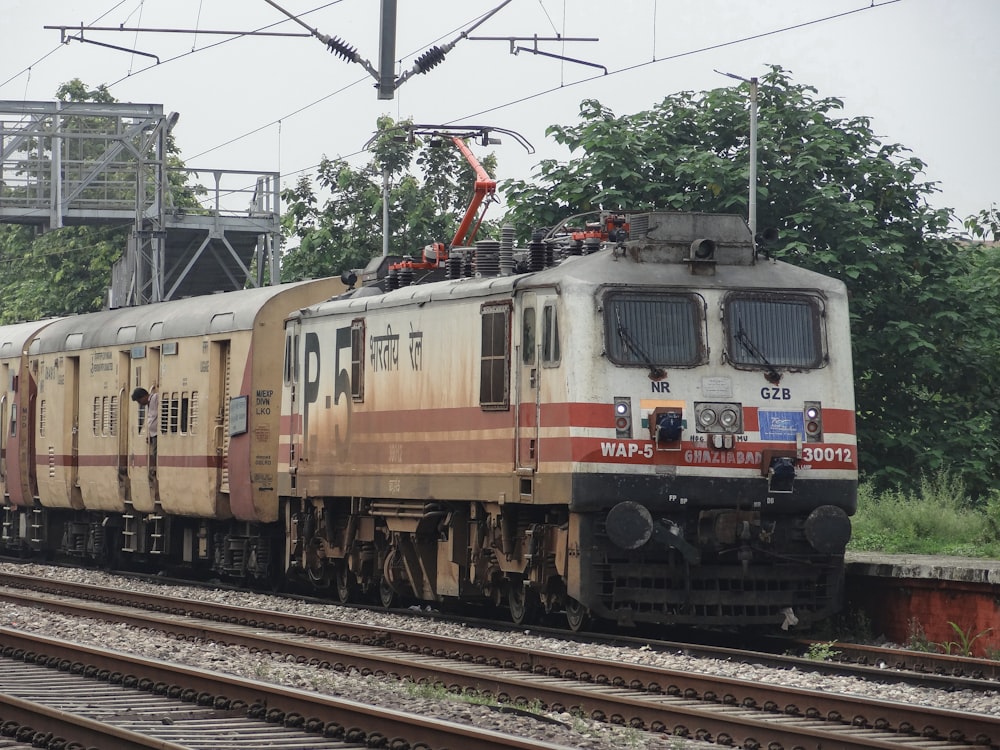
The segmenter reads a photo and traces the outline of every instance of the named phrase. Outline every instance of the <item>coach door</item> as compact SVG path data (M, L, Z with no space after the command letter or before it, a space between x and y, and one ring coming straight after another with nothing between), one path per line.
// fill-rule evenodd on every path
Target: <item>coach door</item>
M8 429L7 431L10 396L13 389L11 385L11 376L9 363L0 364L0 388L2 392L0 396L0 500L8 495L7 484L7 465Z
M540 412L539 390L538 333L539 318L537 296L533 293L525 293L521 299L521 321L518 341L515 353L517 363L516 367L515 392L517 429L516 466L519 477L519 495L532 495L533 485L532 477L538 465L539 420Z
M212 342L212 352L215 377L215 389L218 396L218 406L219 421L216 426L216 449L219 459L219 466L217 491L227 495L230 491L229 460L230 432L231 364L231 348L229 340Z
M119 351L117 355L118 359L116 370L117 376L117 412L114 416L112 430L117 442L116 455L117 480L120 499L123 503L127 502L130 496L129 477L129 429L131 425L131 404L129 387L130 365L129 351Z
M126 397L129 407L122 412L128 414L127 428L128 442L128 469L131 501L136 512L153 513L155 501L149 469L149 448L145 426L146 416L146 408L130 402L131 390L139 386L151 392L155 386L159 390L159 347L133 346L131 351L130 374Z
M70 418L70 452L68 481L73 508L83 508L82 494L79 483L79 442L80 420L80 384L79 380L80 366L80 356L67 356L65 368L65 388L64 392L68 398L71 411Z

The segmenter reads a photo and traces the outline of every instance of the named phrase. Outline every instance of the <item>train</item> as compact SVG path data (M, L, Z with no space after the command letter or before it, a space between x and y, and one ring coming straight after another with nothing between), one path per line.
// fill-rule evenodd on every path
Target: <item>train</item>
M0 553L64 558L81 564L178 570L254 585L309 587L336 601L489 608L522 625L557 617L575 631L598 621L619 625L800 628L830 617L842 607L845 551L857 502L858 465L848 300L842 281L768 257L741 216L662 211L603 212L537 233L521 245L512 226L463 248L430 245L415 256L386 256L339 278L319 279L0 327L0 483L3 495ZM146 407L130 398L138 386L158 395L155 440L149 440Z

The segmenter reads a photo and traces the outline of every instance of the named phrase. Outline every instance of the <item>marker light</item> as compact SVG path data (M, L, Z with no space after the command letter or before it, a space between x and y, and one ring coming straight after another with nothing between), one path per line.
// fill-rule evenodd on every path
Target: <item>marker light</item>
M816 401L804 402L803 412L805 437L806 442L822 442L823 437L822 414L822 410L821 403Z
M616 433L616 438L621 439L628 439L632 438L632 422L631 399L628 397L615 397L614 404L614 411L615 417L614 422Z

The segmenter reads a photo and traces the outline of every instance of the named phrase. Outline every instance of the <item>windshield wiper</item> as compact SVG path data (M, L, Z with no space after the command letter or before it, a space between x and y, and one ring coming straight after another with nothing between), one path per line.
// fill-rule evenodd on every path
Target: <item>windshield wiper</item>
M735 339L739 343L756 359L767 368L765 376L769 382L776 384L781 381L781 376L771 363L750 338L743 327L742 319L739 322L739 329L736 334Z
M620 315L620 311L616 307L615 312L617 326L617 331L625 346L640 358L650 369L649 378L652 380L660 380L666 376L666 372L654 364L651 357L642 349L638 345L626 329Z

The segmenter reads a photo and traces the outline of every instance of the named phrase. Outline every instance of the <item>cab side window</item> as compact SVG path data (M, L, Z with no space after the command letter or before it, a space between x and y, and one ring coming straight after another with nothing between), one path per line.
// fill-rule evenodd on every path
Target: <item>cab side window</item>
M551 304L546 304L543 309L542 354L542 364L550 366L557 366L561 358L557 312L555 306Z

